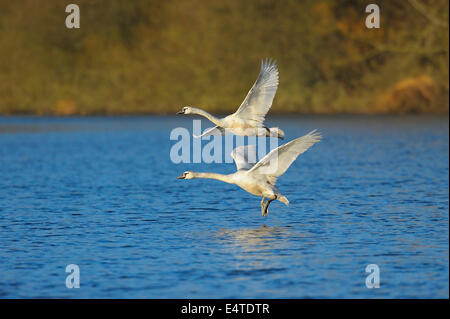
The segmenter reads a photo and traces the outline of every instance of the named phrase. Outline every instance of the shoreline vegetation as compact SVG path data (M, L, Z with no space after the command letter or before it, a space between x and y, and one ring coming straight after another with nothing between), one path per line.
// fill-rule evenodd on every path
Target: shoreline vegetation
M212 1L190 0L165 1L79 0L81 29L66 29L65 24L65 2L25 0L19 2L0 2L0 41L2 46L0 72L0 115L84 116L95 115L172 115L188 104L215 114L230 114L237 109L258 75L261 58L276 58L280 74L280 82L270 114L277 115L300 114L449 114L449 2L445 0L380 1L380 29L367 29L365 23L367 2L358 0L344 3L330 0L282 1L264 0L258 1L218 0Z

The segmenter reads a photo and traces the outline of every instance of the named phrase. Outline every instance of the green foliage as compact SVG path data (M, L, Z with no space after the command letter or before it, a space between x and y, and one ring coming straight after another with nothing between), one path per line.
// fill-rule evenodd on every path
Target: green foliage
M192 105L217 113L228 113L237 109L258 74L260 58L267 57L277 58L280 71L280 84L271 113L324 113L350 112L357 113L402 112L448 112L449 41L448 16L449 4L447 0L379 1L381 9L381 29L368 29L364 26L366 1L263 0L259 1L223 0L206 1L194 0L149 1L145 0L77 0L81 13L81 28L68 30L65 26L65 7L71 1L40 1L36 0L0 1L0 114L113 114L174 113L185 105ZM408 97L417 100L417 93L421 104L408 109ZM420 89L422 83L426 83L427 90Z

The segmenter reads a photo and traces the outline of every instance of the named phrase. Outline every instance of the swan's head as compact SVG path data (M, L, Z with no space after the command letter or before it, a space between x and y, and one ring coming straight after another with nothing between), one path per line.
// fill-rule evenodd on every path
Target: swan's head
M178 177L176 178L179 179L192 179L196 176L194 176L194 172L188 171L185 172L181 175Z
M177 112L177 114L192 114L193 112L192 107L188 106L184 106L186 107L183 107L181 111Z

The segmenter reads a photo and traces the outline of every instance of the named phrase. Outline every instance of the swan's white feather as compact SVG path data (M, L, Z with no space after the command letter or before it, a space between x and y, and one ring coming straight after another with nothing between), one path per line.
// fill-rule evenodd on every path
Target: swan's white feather
M258 78L248 93L246 97L238 109L233 115L239 119L258 122L262 124L264 122L265 116L271 107L279 82L279 76L276 61L266 60L261 62L261 69Z
M245 146L240 146L236 148L231 152L231 156L236 164L237 170L248 170L255 165L256 161L257 163L257 158L256 145L247 145Z
M265 156L249 170L248 174L266 175L269 181L274 186L277 178L286 172L286 171L299 155L303 153L316 143L321 139L320 133L314 130L307 134L278 147L279 148L274 149Z

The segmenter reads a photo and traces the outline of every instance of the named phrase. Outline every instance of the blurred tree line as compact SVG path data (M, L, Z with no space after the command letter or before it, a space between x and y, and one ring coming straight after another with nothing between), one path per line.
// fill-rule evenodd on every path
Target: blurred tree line
M340 112L369 113L448 112L449 78L449 31L448 22L449 2L445 0L377 0L381 10L381 29L366 29L365 24L367 1L333 0L260 0L256 1L228 0L151 0L82 0L72 1L26 0L16 1L0 0L0 114L116 114L173 113L185 105L197 106L216 113L227 113L236 110L258 75L261 57L273 57L279 62L280 84L272 109L272 113L336 113ZM67 29L65 8L68 3L78 3L81 13L81 29Z

